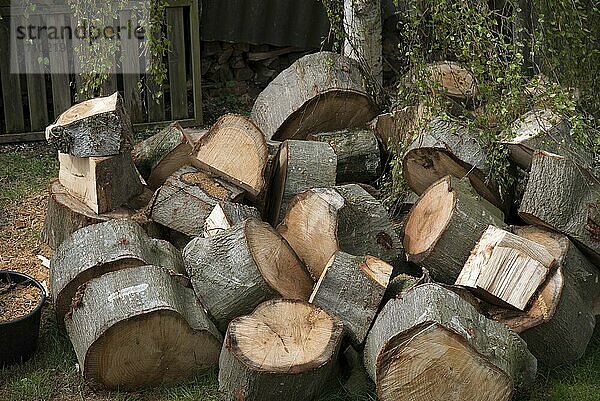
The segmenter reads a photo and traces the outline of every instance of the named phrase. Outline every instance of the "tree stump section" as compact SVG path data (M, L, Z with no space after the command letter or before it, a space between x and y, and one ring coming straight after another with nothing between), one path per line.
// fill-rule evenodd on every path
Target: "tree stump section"
M217 364L222 337L207 315L191 289L183 286L165 270L156 266L141 266L108 273L89 282L80 293L72 314L65 319L67 330L77 356L84 379L111 389L130 390L147 386L180 381L201 374Z
M248 401L301 401L312 400L321 393L334 370L343 334L343 322L321 309L304 302L285 300L274 300L263 303L250 315L237 318L230 323L227 331L219 360L219 390L224 393L227 401L243 400Z
M264 175L268 157L268 150L264 135L258 127L249 119L243 116L234 114L228 114L221 117L198 142L195 146L191 160L193 165L199 169L206 170L232 183L248 192L251 197L258 198L265 188L265 180Z
M189 236L201 236L203 233L205 221L217 203L221 201L240 202L244 194L243 190L232 185L207 173L198 170L191 166L184 166L171 175L166 181L155 193L148 206L147 214L153 220L158 223Z
M88 100L73 106L59 116L55 123L46 128L45 135L48 142L56 147L58 151L78 157L96 157L111 156L131 150L133 140L131 122L123 103L123 99L117 91L113 95L106 97L101 97Z
M468 303L452 292L436 284L423 284L404 293L402 297L390 300L379 314L367 338L364 353L365 367L376 384L378 399L382 401L405 399L424 401L457 400L508 401L512 399L513 389L525 387L534 381L536 373L536 361L523 340L516 334L501 324L488 319L479 313Z
M204 237L210 237L220 233L229 229L235 225L242 222L247 219L253 217L260 220L260 215L257 209L253 207L237 203L227 202L219 202L212 211L205 221L204 232Z
M428 269L433 279L448 284L454 284L475 245L489 225L504 227L503 216L502 212L484 199L477 196L467 180L460 180L451 176L446 176L435 183L426 191L415 205L409 215L405 228L404 247L409 261Z
M221 331L225 331L229 322L235 318L249 313L262 302L278 296L290 299L308 300L314 284L303 265L287 242L269 225L254 218L250 218L226 231L208 238L195 238L184 248L183 257L186 269L196 293L203 302L212 317Z
M336 183L370 183L379 178L381 171L381 158L377 139L375 135L372 131L365 129L350 129L329 133L323 133L310 135L306 138L309 140L328 143L334 151L337 157Z
M542 151L535 151L533 158L530 176L519 211L519 216L530 224L546 227L565 234L584 250L596 265L600 267L600 185L597 179L584 169L569 159L565 157Z
M435 84L434 91L439 91L446 96L454 100L461 101L466 101L474 98L477 94L477 87L473 75L466 69L459 64L454 62L445 61L434 63L428 66L429 79Z
M328 262L338 250L357 255L372 255L390 264L402 267L404 257L401 241L393 229L387 212L380 202L375 199L359 186L354 183L333 188L315 188L297 195L290 204L287 214L277 229L294 250L307 267L312 276L316 279L320 277Z
M469 131L466 127L454 122L446 121L436 118L429 122L422 132L407 149L402 160L404 176L409 187L416 193L420 195L435 182L446 175L451 175L458 178L467 177L477 192L495 206L502 208L503 204L497 187L494 183L486 184L486 176L489 171L486 152L477 141L477 133Z
M363 126L375 116L376 106L367 92L359 64L353 60L332 52L320 52L304 56L278 75L258 96L252 109L251 116L267 138L282 141L288 139L304 139L307 135L320 132L329 132L349 128Z
M283 143L278 154L271 190L269 209L269 220L274 227L281 222L291 200L296 194L311 188L334 186L336 181L337 156L333 150L327 143L292 140L288 140Z
M309 302L337 316L342 320L353 345L358 347L363 343L380 306L382 300L392 272L392 266L377 258L370 256L353 256L344 252L338 251L334 255L325 268L311 295Z
M491 303L504 307L524 310L532 297L545 280L550 270L554 267L556 260L543 245L490 225L477 243L454 284L470 289L481 298Z
M163 267L180 273L184 272L183 262L179 251L168 242L148 237L139 225L134 222L126 220L111 220L106 222L87 226L73 233L57 250L50 263L50 289L59 323L71 308L72 301L79 287L92 279L109 272L131 267L151 264Z

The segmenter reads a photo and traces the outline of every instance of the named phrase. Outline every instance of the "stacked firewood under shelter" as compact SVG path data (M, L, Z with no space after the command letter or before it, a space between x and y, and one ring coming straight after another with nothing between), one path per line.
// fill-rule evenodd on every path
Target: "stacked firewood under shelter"
M506 145L515 164L529 176L517 209L522 225L510 225L516 216L497 183L488 181L487 151L478 143L478 133L449 120L431 118L404 154L402 165L408 185L416 194L409 214L401 221L390 217L374 185L385 169L390 142L399 141L422 114L417 109L378 115L358 65L350 58L325 51L303 57L274 79L257 99L250 117L228 113L207 130L189 130L175 124L135 145L129 120L119 94L78 103L47 129L47 140L59 150L60 175L52 185L43 237L56 252L51 261L51 291L57 315L71 338L84 378L95 385L128 390L182 380L219 366L219 387L227 400L314 400L333 383L348 383L358 378L372 384L380 400L510 400L515 392L526 392L538 371L580 359L594 331L600 288L597 266L600 260L599 222L600 186L588 169L586 153L568 140L552 141L559 134L568 139L568 122L547 118L550 112L534 110L515 124L516 138ZM430 67L456 102L464 95L444 74L456 64L441 64Z

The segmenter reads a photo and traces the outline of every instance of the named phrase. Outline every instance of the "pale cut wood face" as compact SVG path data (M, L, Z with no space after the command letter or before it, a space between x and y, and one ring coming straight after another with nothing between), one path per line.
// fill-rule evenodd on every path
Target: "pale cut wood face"
M391 274L392 274L393 267L387 263L380 259L372 256L366 255L364 263L360 263L360 267L364 273L383 288L387 288Z
M118 93L116 92L110 96L91 99L75 105L60 115L55 124L64 125L98 114L114 111L116 107Z
M473 75L467 70L458 64L450 62L443 62L432 65L429 68L432 80L440 84L442 90L449 95L452 96L464 98L469 98L475 96L477 91Z
M396 337L388 343L379 356L376 380L378 397L382 401L404 401L408 400L431 401L508 401L512 398L513 384L509 376L479 355L462 337L439 325L426 323Z

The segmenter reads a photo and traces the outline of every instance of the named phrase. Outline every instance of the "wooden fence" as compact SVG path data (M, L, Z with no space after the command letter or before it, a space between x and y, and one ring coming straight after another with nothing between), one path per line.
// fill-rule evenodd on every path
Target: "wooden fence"
M199 0L170 0L166 10L167 34L170 44L168 55L168 80L163 89L164 95L159 102L152 98L151 91L140 89L139 82L146 82L145 74L122 73L124 65L127 71L139 70L140 50L134 47L120 49L121 56L120 67L110 76L103 89L106 94L121 91L135 127L140 130L178 120L183 126L202 125L202 115L200 49ZM16 18L26 21L24 15L11 15L9 4L4 0L0 0L0 84L1 88L0 143L21 142L43 139L45 127L74 103L79 84L76 74L55 73L67 71L66 66L74 66L73 52L48 52L48 63L42 63L27 52L10 52L11 46L17 39L9 34L10 20ZM52 13L44 16L48 25L62 26L70 20L71 10L65 5L52 7ZM42 17L30 14L27 25ZM121 20L128 20L127 10L120 13Z

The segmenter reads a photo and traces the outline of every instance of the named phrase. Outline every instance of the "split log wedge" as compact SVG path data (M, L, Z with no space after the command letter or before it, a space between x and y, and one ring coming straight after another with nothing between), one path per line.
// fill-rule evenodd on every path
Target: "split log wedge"
M253 207L238 203L226 202L219 202L213 209L212 211L205 221L204 232L204 237L210 237L227 230L239 223L247 219L252 217L260 219L260 215L257 209Z
M453 285L463 267L481 236L489 225L504 227L502 212L484 199L478 196L467 180L460 180L454 177L446 176L433 184L422 196L410 212L405 228L404 247L409 261L428 269L432 277L437 281Z
M272 300L262 304L250 315L236 318L229 324L219 360L219 390L224 393L226 401L309 401L315 399L322 391L334 372L343 334L343 323L336 317L317 307L304 302L287 300Z
M425 107L420 106L407 106L401 109L379 115L369 122L368 127L374 131L380 143L383 154L387 158L391 156L395 150L403 149L412 143L412 134L418 130L419 124L421 124L425 114Z
M102 223L91 225L78 230L62 243L51 260L50 265L50 289L59 322L70 311L72 301L79 287L94 278L109 272L135 266L151 264L160 266L180 273L184 272L183 262L179 251L166 241L150 238L137 223L127 220L113 220Z
M526 344L518 335L501 324L486 318L456 294L436 284L423 284L404 293L402 297L391 299L380 312L367 338L364 353L365 367L376 385L378 400L450 401L454 400L511 401L514 390L526 387L533 382L536 374L536 359L528 350Z
M65 324L85 380L112 389L127 390L179 381L201 374L217 364L222 337L195 296L193 290L182 285L164 269L156 266L140 266L112 272L91 280L78 294L79 298L71 315L66 317Z
M225 331L227 325L232 319L249 313L262 302L279 296L290 299L308 300L314 283L303 265L287 242L271 227L257 219L250 218L226 231L208 238L195 238L183 249L183 258L186 269L196 293L205 305L221 331Z

